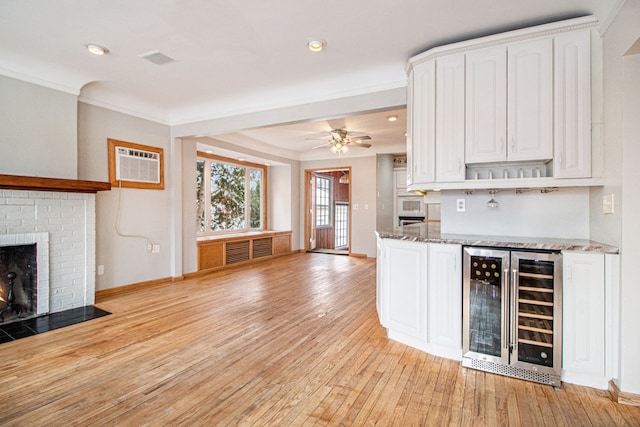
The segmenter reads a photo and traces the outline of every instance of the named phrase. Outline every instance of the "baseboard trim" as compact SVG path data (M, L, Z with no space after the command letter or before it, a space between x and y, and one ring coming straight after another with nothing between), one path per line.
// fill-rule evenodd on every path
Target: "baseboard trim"
M640 407L640 394L629 393L620 391L618 387L613 380L609 380L609 391L611 396L611 400L618 403L631 406L636 406Z
M367 255L365 254L350 253L349 255L350 257L359 258L367 258Z
M100 299L112 295L130 292L139 289L157 285L162 284L171 283L184 280L184 276L180 276L172 277L168 277L147 281L111 288L100 290L96 290L95 295L96 302Z

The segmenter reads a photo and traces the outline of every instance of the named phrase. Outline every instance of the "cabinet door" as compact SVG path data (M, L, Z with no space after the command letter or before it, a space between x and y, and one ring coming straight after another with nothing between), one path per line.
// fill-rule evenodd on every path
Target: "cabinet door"
M585 31L561 34L554 39L554 178L586 178L591 177L591 82L590 31Z
M414 184L433 183L435 178L435 59L415 65L409 80L408 105L407 117L408 121L407 151L408 163L408 184Z
M409 242L390 239L382 239L383 264L382 273L382 324L388 329L407 334L420 339L426 340L427 330L426 326L427 264L428 245L424 243Z
M508 47L508 88L507 93L508 99L507 106L508 125L507 129L508 139L508 161L542 160L551 159L553 154L553 75L552 38L538 40L514 44Z
M436 60L436 124L435 128L436 142L436 182L451 182L464 181L465 177L464 146L464 76L465 72L464 67L465 61L464 54L460 53L441 57Z
M429 264L428 293L427 297L428 303L428 339L431 344L441 345L462 350L462 249L460 245L442 244L429 244Z
M584 383L585 379L602 377L605 373L605 355L604 351L605 337L604 327L605 321L604 254L564 252L563 257L563 367L567 375L580 379L579 383Z
M507 119L506 103L507 99L506 91L507 87L507 51L505 46L479 50L466 55L465 126L465 163L501 162L507 159L506 141Z

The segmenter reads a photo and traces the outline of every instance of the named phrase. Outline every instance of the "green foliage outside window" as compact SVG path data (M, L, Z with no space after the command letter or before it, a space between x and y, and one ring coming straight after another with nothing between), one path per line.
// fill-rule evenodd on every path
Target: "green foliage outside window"
M196 166L196 183L197 226L200 233L249 229L263 229L263 170L205 159L198 159Z

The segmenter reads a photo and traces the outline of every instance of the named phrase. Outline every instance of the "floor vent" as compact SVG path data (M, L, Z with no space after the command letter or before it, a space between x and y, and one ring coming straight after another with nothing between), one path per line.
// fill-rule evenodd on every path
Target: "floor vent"
M230 242L226 243L226 264L231 264L250 260L249 259L249 240L244 241Z
M268 256L272 255L272 238L263 238L261 239L257 239L253 240L253 258Z

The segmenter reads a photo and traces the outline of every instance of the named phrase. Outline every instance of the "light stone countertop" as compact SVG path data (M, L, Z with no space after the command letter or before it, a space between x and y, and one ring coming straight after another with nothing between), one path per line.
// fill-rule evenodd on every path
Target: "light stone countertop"
M498 236L443 234L435 230L429 230L426 224L412 224L407 226L397 227L392 230L376 231L377 236L383 239L390 239L429 243L435 243L458 244L466 246L491 247L500 248L535 250L556 251L571 251L600 252L612 254L619 254L619 249L613 246L589 240L577 239L572 239Z

